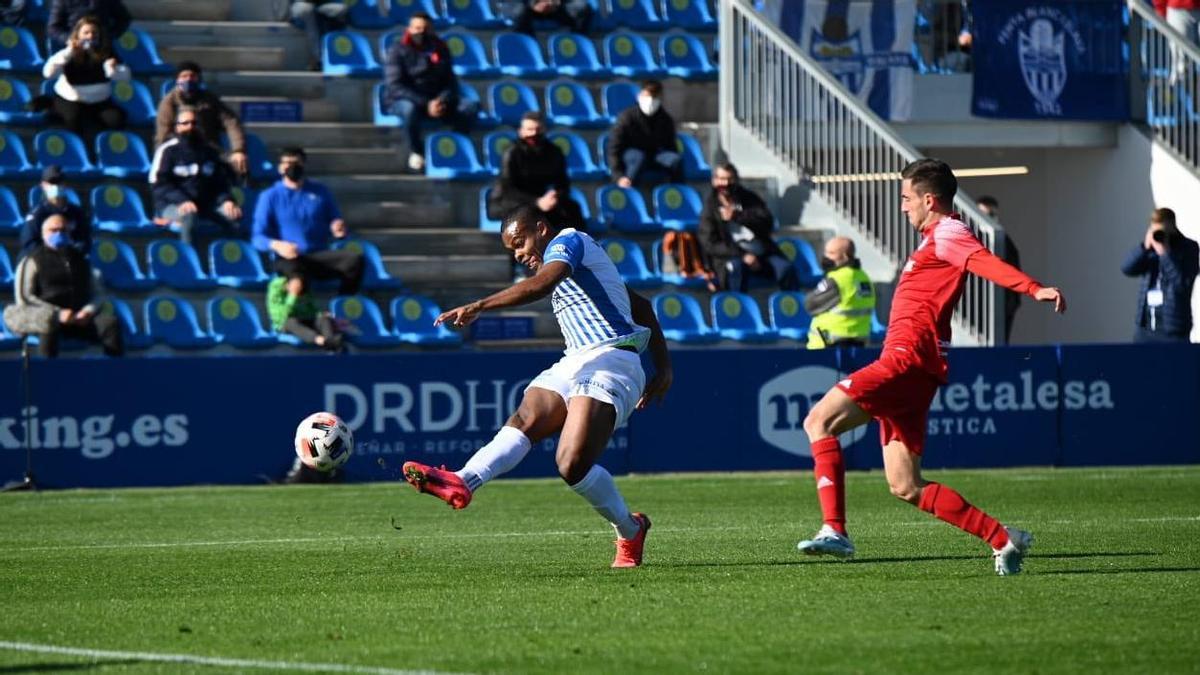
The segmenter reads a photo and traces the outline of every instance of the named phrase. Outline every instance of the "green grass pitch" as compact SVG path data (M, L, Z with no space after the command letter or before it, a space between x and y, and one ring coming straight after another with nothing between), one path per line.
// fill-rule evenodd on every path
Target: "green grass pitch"
M623 477L618 482L632 507L653 517L644 568L611 571L612 529L557 480L500 480L482 489L469 509L459 513L403 484L69 491L0 495L0 672L242 672L318 670L324 663L345 672L665 673L670 672L819 673L825 672L1152 673L1200 672L1200 467L928 472L1005 522L1029 529L1038 537L1024 575L995 577L988 549L975 539L889 496L881 473L853 473L848 478L849 525L859 553L853 562L804 558L794 548L820 524L812 479L807 473ZM201 657L199 662L168 662L175 655Z

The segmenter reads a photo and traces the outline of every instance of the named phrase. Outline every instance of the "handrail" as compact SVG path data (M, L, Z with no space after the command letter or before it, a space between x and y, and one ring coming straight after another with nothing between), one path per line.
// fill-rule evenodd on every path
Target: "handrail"
M1131 21L1130 36L1135 48L1130 52L1138 65L1131 72L1140 86L1134 88L1134 95L1145 102L1145 121L1157 138L1175 152L1194 169L1200 169L1200 105L1195 101L1200 94L1200 49L1182 36L1157 15L1154 9L1136 0L1127 0L1132 16L1138 20L1135 26Z
M900 265L918 244L918 236L899 209L899 171L922 155L844 87L836 77L803 53L796 43L759 15L748 0L721 0L720 33L720 99L722 144L730 149L735 125L761 143L776 160L787 166L797 182L802 182L832 205L858 232L861 237L875 246L895 265ZM955 317L956 330L965 333L975 344L990 345L1004 343L1002 291L981 278L970 275ZM976 232L985 246L1003 256L1004 232L961 190L953 203L967 225Z

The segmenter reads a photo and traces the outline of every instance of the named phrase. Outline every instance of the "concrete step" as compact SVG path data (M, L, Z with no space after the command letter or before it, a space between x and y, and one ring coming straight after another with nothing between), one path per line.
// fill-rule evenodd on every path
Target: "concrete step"
M236 95L251 96L278 96L293 99L316 99L324 97L326 93L324 78L320 73L305 71L263 70L261 71L246 70L242 71L226 71L206 72L205 79L208 87L224 96Z
M376 229L415 227L416 228L437 228L454 227L458 222L454 217L454 209L449 201L432 200L410 201L376 201L368 199L339 200L339 206L347 222L356 230L364 230L364 236L373 236Z
M419 254L431 256L466 255L490 255L501 254L505 251L498 235L493 233L457 228L387 228L373 229L362 233L377 245L384 254Z
M190 60L199 63L207 71L262 70L285 70L288 65L299 67L301 64L287 64L285 48L276 46L257 46L243 45L235 47L230 46L171 45L159 48L162 58L169 63L177 63L181 61Z
M309 169L315 174L336 174L365 173L376 174L399 173L406 168L405 156L391 148L312 148L307 151Z
M399 277L407 284L438 282L436 283L474 282L485 280L499 281L511 278L511 267L510 258L506 255L455 255L434 257L418 255L382 256L388 272Z
M223 21L230 17L234 0L204 0L200 2L193 0L126 0L124 4L140 25L144 22L178 20ZM258 0L255 4L271 4L266 0Z
M276 148L288 145L302 144L306 149L317 148L387 148L395 146L401 142L401 130L377 127L370 123L343 122L295 123L254 123L247 125L248 130L258 135L269 147ZM267 89L255 92L259 95L271 90ZM285 93L274 92L278 95L289 96Z

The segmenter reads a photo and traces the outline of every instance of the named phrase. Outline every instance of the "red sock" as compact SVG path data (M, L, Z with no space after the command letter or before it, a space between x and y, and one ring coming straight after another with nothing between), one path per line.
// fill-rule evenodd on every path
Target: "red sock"
M951 488L932 481L924 487L921 493L918 505L920 509L929 513L936 517L984 540L996 549L1002 548L1009 542L1007 532L999 522L981 510L968 503L961 495Z
M844 461L839 441L835 436L814 441L811 445L814 462L814 474L817 484L817 492L823 515L824 522L841 534L846 534L844 472Z

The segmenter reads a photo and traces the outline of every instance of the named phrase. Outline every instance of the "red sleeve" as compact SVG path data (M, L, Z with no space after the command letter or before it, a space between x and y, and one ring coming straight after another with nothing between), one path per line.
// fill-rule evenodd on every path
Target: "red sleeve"
M1013 291L1032 296L1043 286L1017 268L1007 263L986 249L981 248L969 256L966 262L966 271L986 279L998 285Z
M933 234L933 241L936 257L948 263L961 270L965 269L967 262L971 255L981 250L986 250L979 241L963 223L952 219L945 219L936 225Z
M1165 18L1166 11L1167 7L1167 0L1153 0L1154 9L1160 16Z

